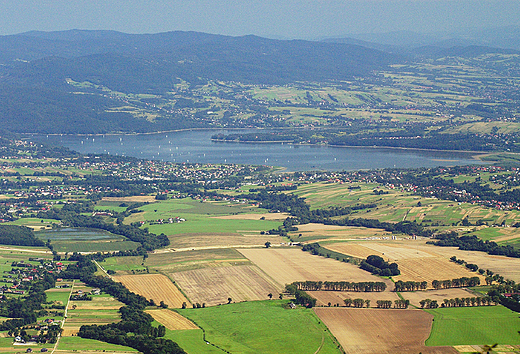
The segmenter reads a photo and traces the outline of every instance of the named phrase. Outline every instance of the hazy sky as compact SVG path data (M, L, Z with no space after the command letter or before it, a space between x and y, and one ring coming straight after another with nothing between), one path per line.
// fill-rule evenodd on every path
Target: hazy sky
M153 33L176 30L189 30L230 35L254 34L264 36L312 39L358 33L375 33L399 30L411 30L423 33L454 30L470 27L478 28L517 25L520 21L520 0L246 0L98 0L0 0L0 35L20 33L31 30L108 29L131 33Z

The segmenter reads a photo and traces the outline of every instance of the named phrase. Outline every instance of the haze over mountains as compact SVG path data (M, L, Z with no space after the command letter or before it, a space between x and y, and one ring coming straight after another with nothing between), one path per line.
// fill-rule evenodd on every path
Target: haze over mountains
M186 82L190 85L205 84L209 79L250 84L274 84L281 85L293 82L320 82L350 80L356 77L369 77L375 71L384 69L393 64L408 62L418 56L461 55L477 55L488 52L515 53L520 49L520 27L511 27L468 37L439 41L439 37L432 37L408 33L360 36L356 39L344 38L319 41L277 40L251 36L236 37L181 31L139 35L110 31L95 31L75 30L56 32L30 32L0 37L0 122L6 130L17 132L73 133L77 132L144 131L193 127L201 124L174 118L152 122L137 118L127 113L109 111L120 103L102 95L92 95L92 88L80 90L68 84L67 80L92 83L123 93L164 94L172 91L175 84Z

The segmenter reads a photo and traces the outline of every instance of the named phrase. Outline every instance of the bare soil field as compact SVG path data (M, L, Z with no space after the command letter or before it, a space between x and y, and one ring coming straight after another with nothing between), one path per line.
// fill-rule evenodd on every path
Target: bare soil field
M420 352L430 354L459 353L451 347L427 347L423 344L430 334L433 316L421 310L379 309L328 308L317 308L313 310L326 325L342 346L346 353L359 354L397 354L415 354Z
M269 249L240 249L239 251L264 271L268 275L282 286L297 281L313 280L314 281L382 281L382 279L360 269L353 264L340 262L336 260L313 255L307 252L303 252L300 248L285 248L275 249L271 248ZM389 288L393 288L391 281L388 281Z
M165 276L161 274L145 274L143 275L129 275L115 276L113 277L114 281L120 282L131 291L141 295L149 299L153 299L158 304L162 301L170 307L177 308L181 308L183 302L189 302L174 284Z
M127 197L103 197L102 199L103 201L120 202L147 202L151 203L156 201L155 196L129 196Z
M219 216L211 217L216 219L239 220L260 220L262 217L266 220L284 220L291 215L287 213L263 213L261 214L252 213L248 214L243 214L231 215Z
M232 234L208 233L200 233L186 234L170 236L170 247L175 249L179 248L180 249L191 248L196 249L200 247L216 246L223 247L229 247L249 245L250 246L262 246L268 241L274 244L280 243L282 239L276 235L268 235L252 234L251 231L245 231L245 234L234 233Z
M147 310L146 312L151 315L154 319L163 325L167 328L171 330L177 330L196 329L200 328L192 322L186 318L175 312L167 309L158 309L156 310Z
M339 304L339 306L344 306L344 300L348 298L354 299L359 298L366 300L370 300L371 302L370 306L376 308L376 301L381 300L399 300L397 293L388 291L382 292L370 292L326 291L308 291L307 293L317 299L317 306L328 306L329 301L332 305Z
M406 292L402 292L400 293L403 298L409 300L411 304L415 306L420 307L420 301L425 299L436 300L440 306L443 302L444 299L450 299L461 298L474 297L478 296L471 292L462 288L450 288L452 289L428 290L424 291Z
M268 299L267 294L272 293L275 297L282 289L282 287L266 277L261 270L254 266L225 266L223 267L208 268L172 273L171 276L187 295L192 303L204 303L209 306L227 303L229 298L236 302Z

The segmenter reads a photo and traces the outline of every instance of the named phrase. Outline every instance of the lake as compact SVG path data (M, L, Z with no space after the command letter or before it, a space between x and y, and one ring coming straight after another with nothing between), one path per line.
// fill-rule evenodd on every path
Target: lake
M396 167L401 168L447 166L473 164L481 162L472 158L472 153L443 152L378 148L362 148L296 145L279 143L249 144L215 142L211 141L211 136L218 133L228 134L238 132L247 132L253 130L193 130L187 131L147 134L86 136L56 135L35 135L33 139L48 143L61 145L82 153L102 153L176 162L203 163L229 163L280 166L289 171L332 170L350 170L388 168Z

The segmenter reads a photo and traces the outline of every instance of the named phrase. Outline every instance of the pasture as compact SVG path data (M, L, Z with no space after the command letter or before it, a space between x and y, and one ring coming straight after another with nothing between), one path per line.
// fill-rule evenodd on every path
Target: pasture
M516 313L502 306L483 306L479 307L470 307L440 308L426 311L436 317L433 326L431 334L426 343L428 346L441 345L479 345L499 343L497 344L520 345L520 337L517 332L520 327L520 319Z
M141 295L150 300L154 300L157 305L162 301L170 307L175 308L180 308L183 302L189 302L175 285L165 275L159 274L144 274L140 275L126 275L114 276L113 281L120 282L131 291Z
M300 248L271 248L269 249L239 249L240 252L260 268L264 272L275 281L282 286L297 281L313 280L314 281L349 281L353 282L366 281L381 281L381 278L374 276L352 264L340 262L335 260L313 255L307 252L303 252ZM391 286L389 279L387 285Z
M207 343L203 338L204 333L202 329L178 330L169 330L167 329L166 333L165 338L170 339L179 344L179 346L189 354L221 354L224 352L222 350L212 345Z
M180 314L187 317L206 331L206 341L224 350L233 353L255 354L260 353L264 354L295 353L305 354L317 353L326 354L341 353L327 329L310 309L303 308L289 309L283 307L289 302L282 300L245 302L200 309L193 309L177 310ZM190 353L205 353L204 348L199 352L194 351Z
M426 353L458 353L451 347L426 347L424 343L429 335L432 324L433 316L420 310L386 309L366 309L317 307L313 310L325 324L340 343L347 354L397 353L404 354L408 353L415 354L419 352Z
M282 224L283 215L272 216L266 217L266 213L251 213L258 208L253 208L247 204L226 202L203 202L188 198L184 199L171 199L143 206L138 209L142 212L133 214L125 219L125 223L144 221L146 227L149 227L150 231L157 234L163 233L169 236L172 248L194 248L206 246L262 245L266 242L278 243L283 239L275 235L261 235L261 231L265 231L277 228ZM186 220L176 223L169 223L168 219L178 217ZM260 219L264 216L264 220Z
M138 353L138 351L132 348L108 343L90 339L85 339L77 336L71 337L66 336L60 339L58 347L55 353L64 354L84 354L107 353L115 353L119 354L134 353ZM51 345L47 345L48 348Z
M282 287L271 280L257 267L249 265L238 265L236 266L223 266L192 270L172 273L171 276L187 296L190 300L192 304L198 303L202 305L211 306L227 303L229 297L234 302L261 300L268 299L267 295L271 293L276 297L278 293L282 291Z

